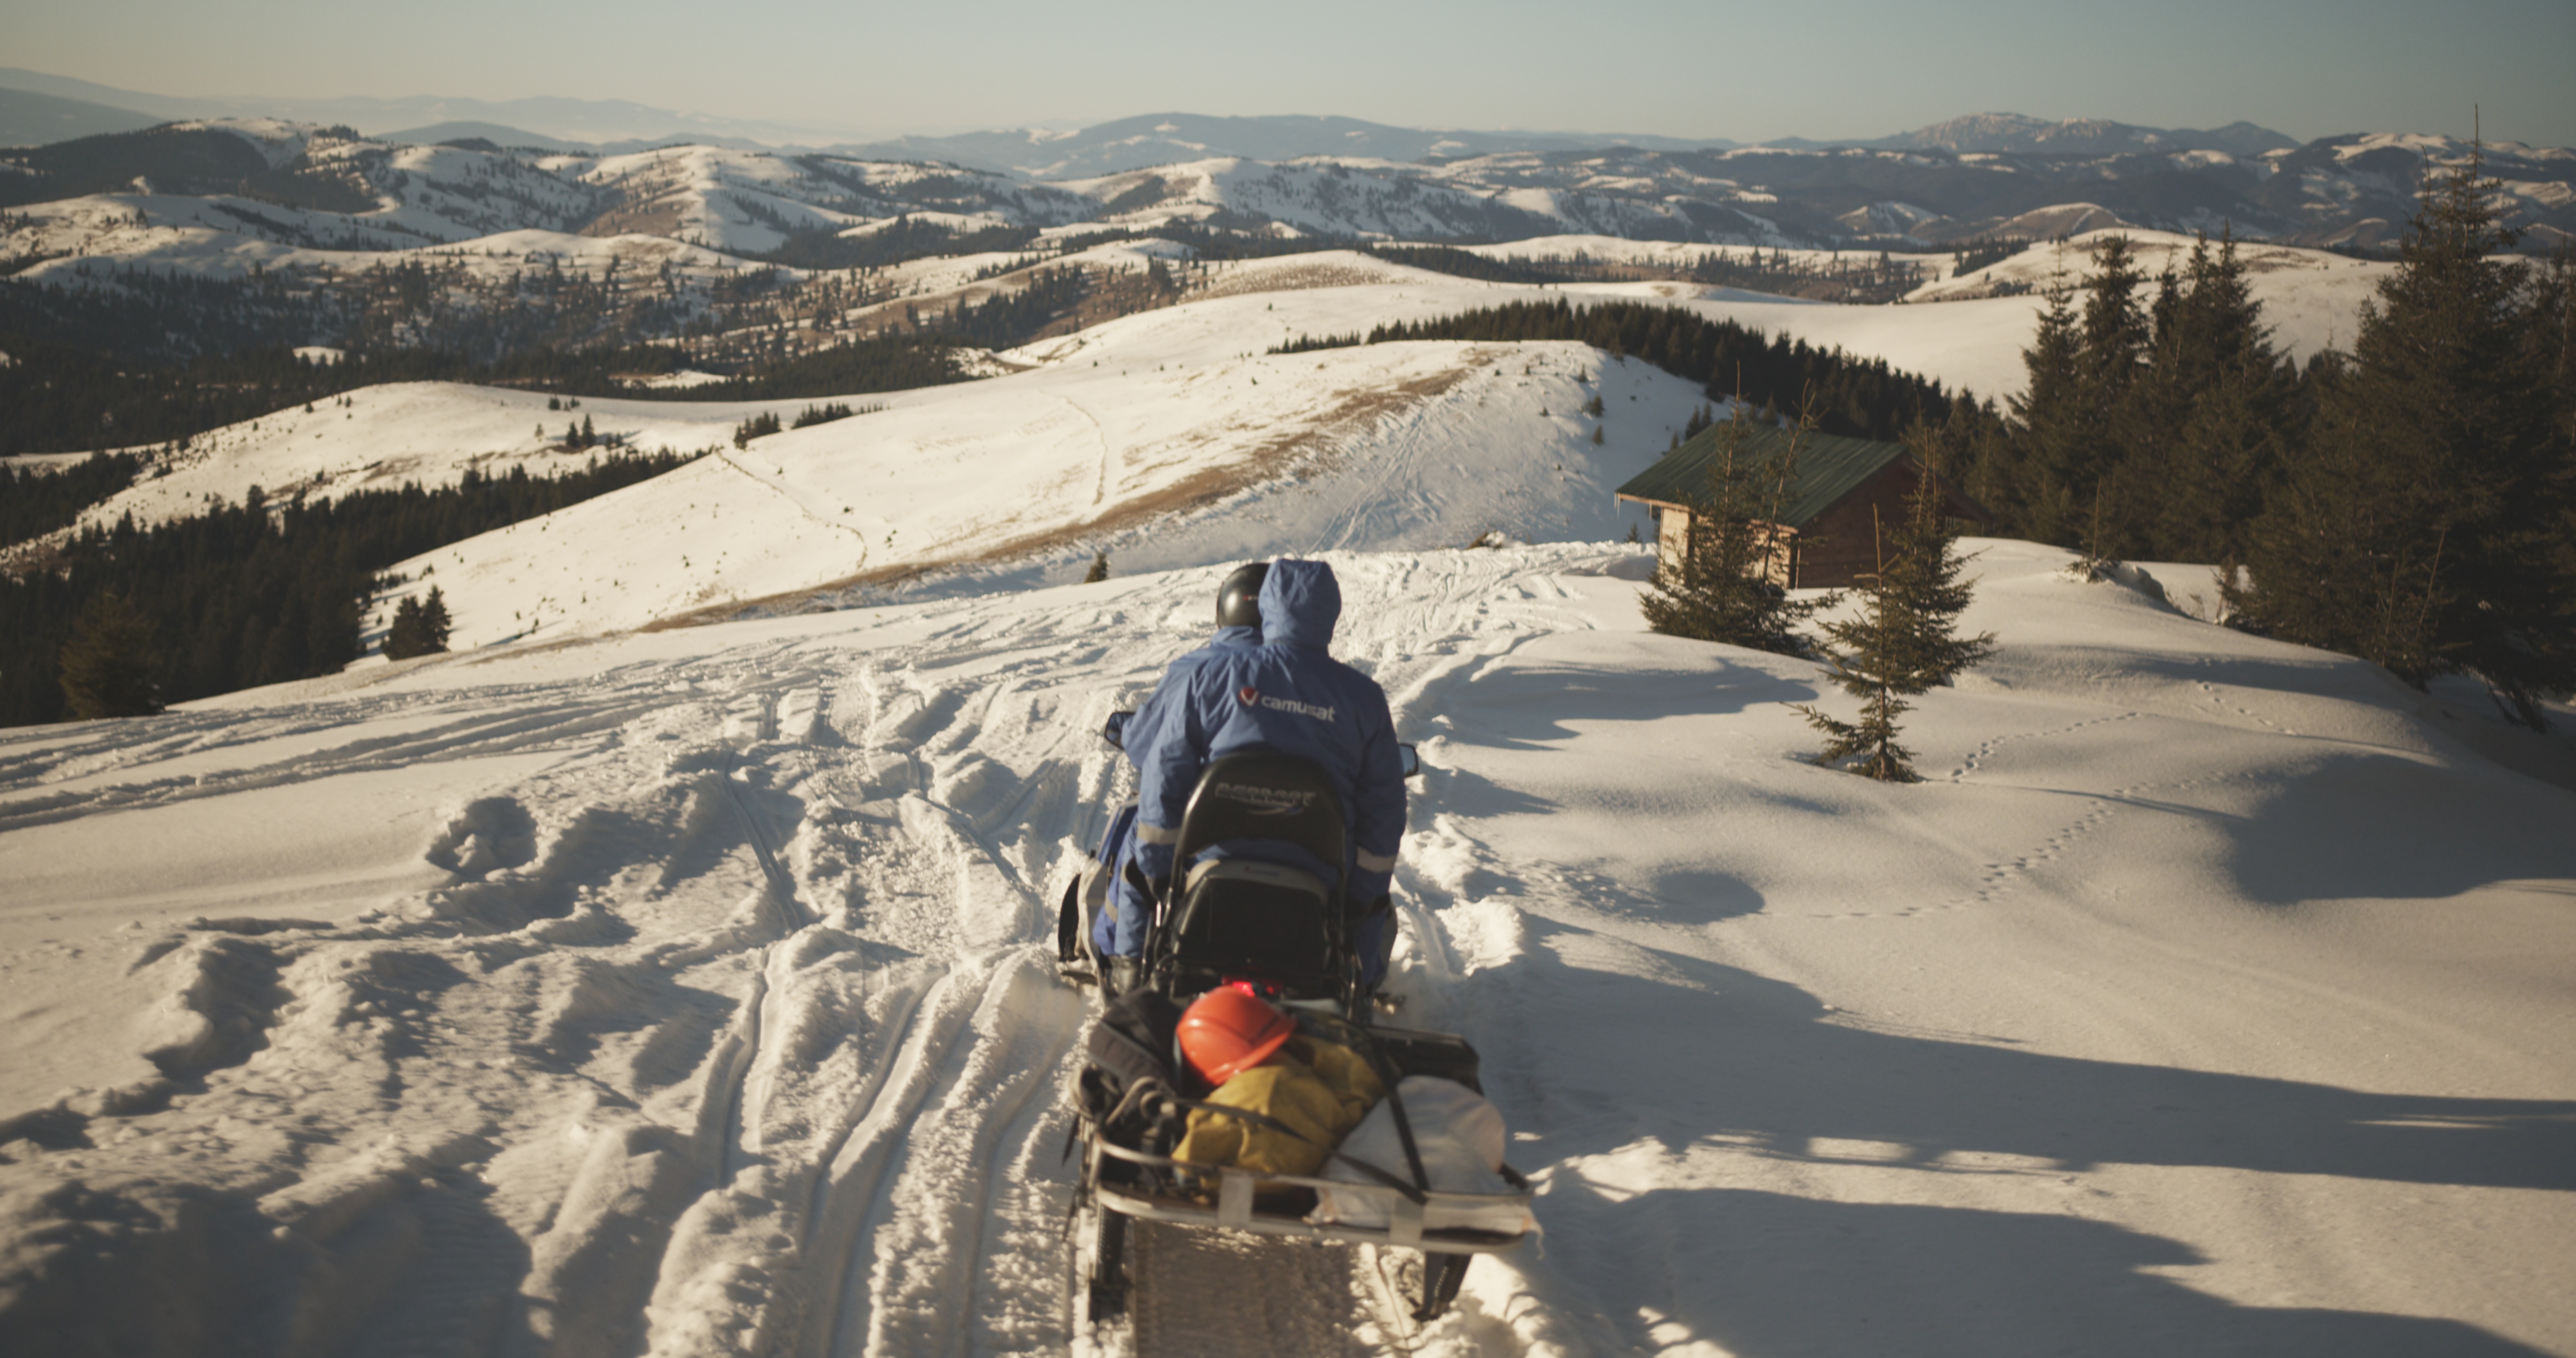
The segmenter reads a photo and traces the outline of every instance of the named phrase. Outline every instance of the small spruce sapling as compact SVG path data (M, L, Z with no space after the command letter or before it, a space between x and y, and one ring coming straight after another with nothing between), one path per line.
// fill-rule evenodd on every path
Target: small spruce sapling
M2095 486L2090 530L2084 535L2084 546L2077 560L2067 568L2067 573L2087 583L2098 583L2115 578L2122 563L2107 550L2108 533L2117 529L2106 529L2107 507L2114 477L2107 473Z
M1958 637L1955 624L1971 599L1972 585L1960 577L1969 559L1957 554L1955 533L1942 511L1944 498L1938 473L1938 439L1928 426L1918 422L1903 436L1921 471L1903 521L1877 538L1877 571L1862 577L1860 612L1853 619L1824 622L1829 680L1864 704L1858 722L1844 723L1807 704L1791 705L1828 739L1816 762L1892 782L1919 781L1909 762L1913 754L1898 743L1898 718L1912 706L1902 700L1944 685L1994 652L1994 634Z

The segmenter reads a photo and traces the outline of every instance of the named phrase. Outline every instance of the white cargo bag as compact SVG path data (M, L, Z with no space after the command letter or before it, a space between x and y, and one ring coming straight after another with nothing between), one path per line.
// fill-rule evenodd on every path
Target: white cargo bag
M1499 1110L1479 1094L1452 1080L1420 1075L1406 1077L1397 1086L1433 1196L1424 1211L1424 1230L1469 1229L1516 1236L1535 1229L1535 1220L1517 1191L1500 1176L1507 1133ZM1378 1230L1389 1226L1388 1189L1337 1158L1328 1162L1322 1178L1364 1186L1349 1190L1321 1189L1312 1221ZM1391 1100L1381 1100L1338 1147L1339 1153L1368 1163L1410 1183L1411 1172L1393 1117ZM1445 1194L1500 1195L1509 1201L1444 1198Z

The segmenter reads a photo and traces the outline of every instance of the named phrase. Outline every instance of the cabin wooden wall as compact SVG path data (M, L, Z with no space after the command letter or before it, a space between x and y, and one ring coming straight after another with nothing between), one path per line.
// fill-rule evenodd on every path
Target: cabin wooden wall
M1916 489L1917 475L1901 459L1876 473L1807 525L1801 536L1794 588L1840 588L1858 583L1859 576L1877 570L1877 532L1900 525L1906 513L1905 501Z

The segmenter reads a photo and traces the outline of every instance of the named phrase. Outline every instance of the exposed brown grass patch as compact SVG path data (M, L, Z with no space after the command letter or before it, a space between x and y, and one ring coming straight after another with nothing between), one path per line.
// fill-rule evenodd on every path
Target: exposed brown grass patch
M620 203L581 225L576 234L589 237L602 238L626 234L636 234L666 237L675 237L683 225L685 200L674 196L665 196L639 205Z
M1386 265L1366 265L1343 261L1321 261L1302 264L1221 270L1204 283L1192 283L1185 300L1213 299L1245 294L1385 284L1402 281L1413 272Z

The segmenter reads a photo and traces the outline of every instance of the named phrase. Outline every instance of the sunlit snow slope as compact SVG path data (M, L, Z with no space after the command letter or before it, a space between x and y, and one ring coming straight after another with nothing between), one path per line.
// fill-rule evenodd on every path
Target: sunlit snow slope
M2576 1225L2574 794L2490 764L2443 733L2445 715L2366 665L2204 626L2122 585L2069 582L2054 551L1988 543L1970 624L2002 635L2000 655L1911 718L1926 784L1886 787L1800 763L1815 666L1639 630L1640 549L1617 544L1333 554L1350 602L1336 652L1376 673L1424 760L1398 880L1406 1019L1470 1035L1538 1194L1546 1246L1475 1264L1455 1316L1418 1328L1386 1301L1393 1257L1145 1232L1134 1332L1072 1336L1063 1325L1064 1087L1089 1002L1051 975L1052 899L1126 779L1093 730L1208 627L1210 568L430 659L200 703L159 718L0 735L0 923L9 1055L0 1070L0 1349L12 1353L1058 1353L1791 1354L2576 1353L2576 1307L2558 1278Z

